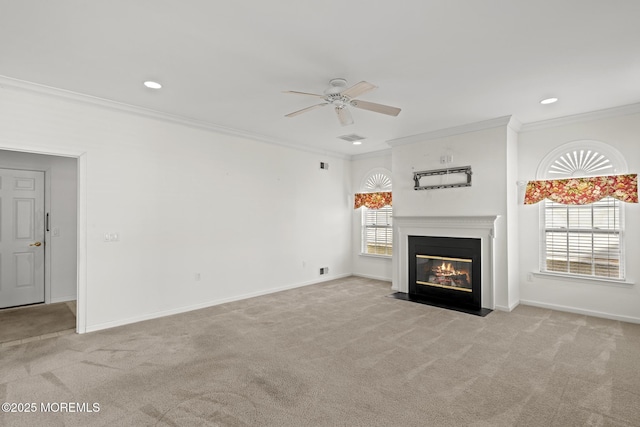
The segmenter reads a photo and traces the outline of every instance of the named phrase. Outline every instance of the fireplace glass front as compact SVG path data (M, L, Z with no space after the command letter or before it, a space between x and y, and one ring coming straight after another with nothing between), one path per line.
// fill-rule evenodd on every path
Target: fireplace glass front
M472 292L472 278L471 274L472 268L472 259L456 258L417 254L416 257L416 284L455 290L462 292Z

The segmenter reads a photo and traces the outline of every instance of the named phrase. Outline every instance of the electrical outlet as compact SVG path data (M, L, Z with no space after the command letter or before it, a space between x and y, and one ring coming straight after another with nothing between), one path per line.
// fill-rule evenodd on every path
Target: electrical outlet
M453 162L453 156L449 154L445 155L442 155L440 158L440 163L443 164L448 164Z
M194 276L194 280L196 281L200 281L201 279L201 274L199 273L195 273Z
M329 168L329 164L325 162L320 162L320 168L323 169L328 170Z
M320 275L324 275L328 274L329 270L329 268L327 267L322 267L324 268L320 268Z

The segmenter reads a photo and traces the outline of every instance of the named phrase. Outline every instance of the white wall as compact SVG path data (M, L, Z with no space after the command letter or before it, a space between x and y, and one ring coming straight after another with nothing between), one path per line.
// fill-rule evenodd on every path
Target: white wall
M352 266L354 275L382 280L391 281L392 277L392 261L390 257L386 257L367 255L361 255L362 225L362 214L361 209L352 209ZM361 191L361 184L364 178L373 170L379 168L384 168L391 172L392 164L391 155L391 151L389 150L378 154L374 153L366 156L354 156L351 163L352 166L351 183L354 193Z
M94 330L249 296L340 277L351 273L351 230L352 206L350 162L345 159L312 153L121 111L117 109L6 87L0 89L0 149L27 149L46 153L67 152L84 153L81 177L80 212L86 212L86 238L86 330ZM120 241L107 243L103 241L104 233L118 233ZM319 276L319 267L329 267L329 276ZM329 170L319 170L319 161L330 162ZM197 272L202 280L194 280Z
M514 296L509 295L517 285L508 285L509 278L507 219L507 193L512 194L516 187L516 183L507 182L507 125L508 120L499 126L440 137L429 138L425 136L425 140L407 144L394 144L392 154L394 216L473 216L496 215L500 216L496 222L494 271L495 281L495 308L509 311L514 305ZM444 167L459 167L468 165L472 166L472 187L466 187L415 191L412 173L425 170L440 169ZM447 165L440 164L441 155L451 155L454 161Z
M528 273L539 271L538 265L539 237L539 206L519 204L519 233L520 279L521 283L520 296L523 303L636 322L640 322L640 265L637 260L640 256L640 206L636 204L624 204L626 257L626 268L628 280L636 282L636 285L615 284L582 280L565 280L531 275L532 281L527 281ZM519 138L519 180L526 181L535 179L538 165L545 155L557 147L568 142L579 140L597 140L613 146L625 156L631 174L640 172L640 114L636 113L612 118L596 119L552 127L545 127L520 133Z
M47 210L50 214L50 230L56 227L59 231L59 235L55 236L50 231L46 236L48 296L47 301L56 302L75 300L77 291L77 206L76 202L77 194L77 160L73 158L50 156L11 151L0 150L0 168L22 169L44 171L46 179L46 204Z

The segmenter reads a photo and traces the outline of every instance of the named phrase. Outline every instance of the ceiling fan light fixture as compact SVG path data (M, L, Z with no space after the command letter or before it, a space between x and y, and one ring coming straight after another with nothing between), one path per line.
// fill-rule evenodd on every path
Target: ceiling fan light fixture
M347 88L347 83L345 79L339 78L330 80L330 86L325 90L323 95L311 93L295 91L285 91L285 93L304 95L323 99L325 102L290 113L285 115L285 117L294 117L302 113L324 106L329 105L333 106L339 121L342 126L347 126L354 123L349 107L352 107L392 116L396 116L400 113L401 109L396 107L354 99L361 95L377 88L378 87L365 81L362 81L352 86Z

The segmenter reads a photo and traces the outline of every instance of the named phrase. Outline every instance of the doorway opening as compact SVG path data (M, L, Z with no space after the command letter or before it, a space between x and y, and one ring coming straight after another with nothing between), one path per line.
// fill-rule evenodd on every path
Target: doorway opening
M26 325L32 319L35 326L39 317L60 315L59 326L51 328L51 323L56 321L47 320L42 328L42 335L32 331L23 337L17 337L13 332L9 333L12 342L18 342L23 339L38 339L62 333L77 332L81 333L85 331L83 295L84 295L84 283L81 272L85 270L81 261L84 257L80 250L85 228L81 226L81 204L83 183L81 177L85 162L83 154L70 152L45 152L37 150L24 151L16 147L0 147L0 168L16 170L39 171L44 175L45 206L42 212L34 213L37 217L42 218L42 236L32 237L43 237L27 243L35 250L41 250L44 254L44 298L32 301L18 301L22 307L0 309L0 315L7 317L4 325ZM23 209L20 215L25 215L27 203L22 203ZM21 277L19 282L25 282L25 277ZM5 303L4 307L11 306ZM16 326L15 331L21 328Z

